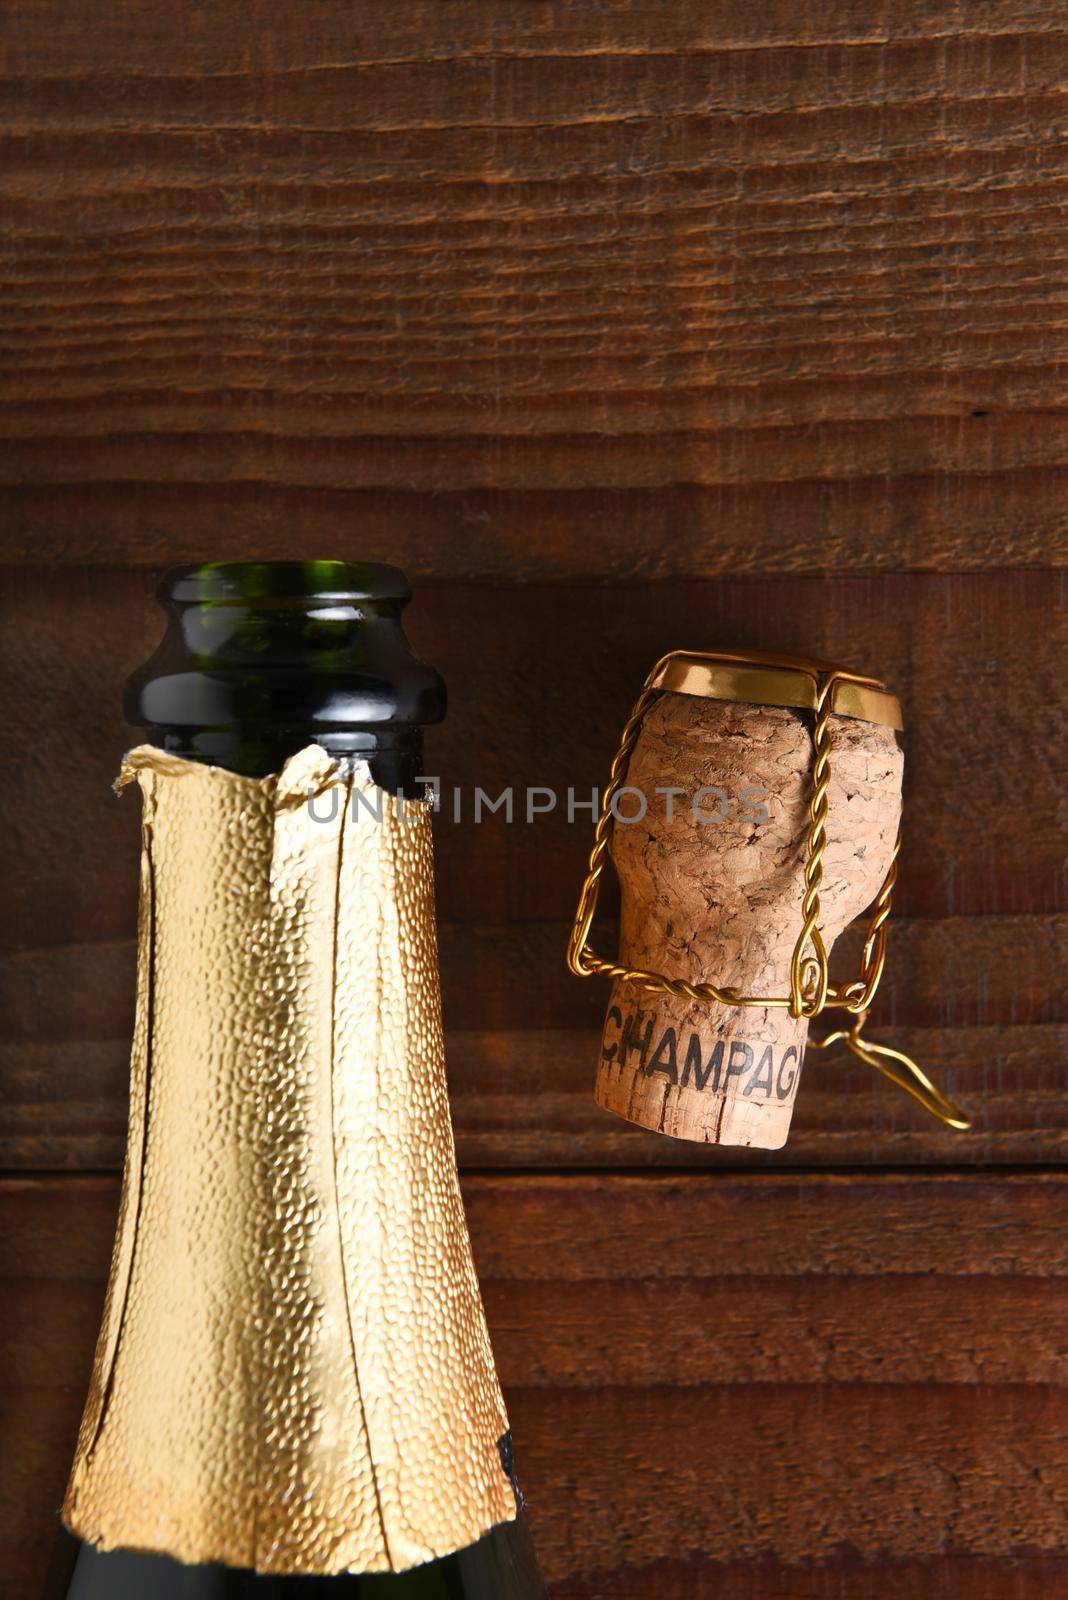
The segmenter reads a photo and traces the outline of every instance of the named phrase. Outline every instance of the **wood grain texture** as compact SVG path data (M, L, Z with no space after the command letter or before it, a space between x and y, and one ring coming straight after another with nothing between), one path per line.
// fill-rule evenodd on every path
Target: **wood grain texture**
M1 336L0 465L8 559L143 563L216 556L294 554L314 525L341 555L398 557L415 574L522 579L1033 565L1064 555L1066 284L1064 92L1068 36L1051 0L991 6L764 7L612 3L598 8L441 0L338 12L316 2L291 15L183 14L154 0L121 7L36 2L9 10L0 98L6 233L0 285L9 313Z
M903 1593L1052 1596L1066 1573L1068 1482L1058 1439L1065 1422L1063 1323L1068 1306L1064 1178L722 1177L713 1184L700 1177L468 1178L465 1199L497 1357L508 1398L536 1536L557 1596L853 1596ZM118 1193L114 1179L50 1179L2 1184L0 1363L5 1432L18 1429L19 1449L5 1451L0 1543L13 1593L30 1592L48 1545L48 1507L58 1502L91 1357Z
M383 14L359 6L344 17L329 0L308 0L299 15L259 4L257 20L271 23L249 38L224 8L198 16L196 30L181 31L161 0L144 0L119 12L86 8L72 13L61 0L36 0L20 9L26 24L11 31L11 72L69 79L83 76L89 59L99 71L188 75L196 77L247 76L273 62L298 73L320 65L325 57L335 70L392 64L585 57L591 61L692 51L713 54L764 50L778 44L802 52L824 45L884 46L894 40L986 41L1009 37L1036 38L1063 33L1063 13L1057 0L1002 0L997 7L979 8L963 0L885 0L876 13L865 0L829 0L812 13L775 0L756 13L741 0L681 0L666 14L655 0L602 0L597 7L560 7L551 0L495 0L492 6L474 7L466 0L398 0ZM167 39L167 55L161 61L161 36Z

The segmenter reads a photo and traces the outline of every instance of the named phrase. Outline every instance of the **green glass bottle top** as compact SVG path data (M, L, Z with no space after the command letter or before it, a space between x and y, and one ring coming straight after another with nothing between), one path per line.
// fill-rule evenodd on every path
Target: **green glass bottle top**
M151 742L170 752L258 777L275 770L302 745L313 739L334 754L364 757L381 786L408 790L421 756L421 729L443 718L446 692L440 675L415 655L403 631L401 615L412 594L403 572L389 565L319 561L275 563L223 563L171 570L157 592L169 621L159 648L127 683L124 705L127 722L148 730Z

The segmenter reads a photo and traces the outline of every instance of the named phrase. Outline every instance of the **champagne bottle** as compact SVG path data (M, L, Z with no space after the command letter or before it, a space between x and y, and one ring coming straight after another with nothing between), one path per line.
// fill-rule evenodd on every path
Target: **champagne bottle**
M126 716L153 740L129 753L119 780L142 788L143 838L137 1002L123 1199L95 1366L63 1515L78 1542L68 1600L291 1600L354 1596L399 1600L535 1600L545 1594L527 1532L460 1199L444 1075L434 924L429 804L422 798L422 728L445 714L442 680L410 651L399 620L410 589L397 568L321 562L206 565L169 574L159 593L170 620L161 648L127 685Z

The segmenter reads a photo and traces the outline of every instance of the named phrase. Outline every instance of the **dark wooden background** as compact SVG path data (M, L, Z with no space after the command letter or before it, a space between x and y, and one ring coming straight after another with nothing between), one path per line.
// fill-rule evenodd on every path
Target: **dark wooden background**
M446 784L597 784L646 667L665 648L739 642L810 650L886 676L906 702L908 787L902 905L876 1020L973 1110L974 1133L950 1135L855 1063L812 1060L788 1149L773 1156L711 1151L643 1134L596 1111L591 1098L602 987L566 975L562 948L588 842L587 827L439 824L440 909L451 1081L471 1227L537 1539L558 1600L897 1600L1062 1600L1068 1592L1068 1115L1060 1002L1065 904L1062 577L1068 522L1068 15L1062 0L589 0L329 0L9 0L0 23L0 204L3 224L0 441L4 542L2 1035L0 1177L0 1590L18 1600L36 1593L84 1394L116 1204L132 1001L137 809L108 791L124 743L119 688L158 636L152 586L167 563L204 558L330 556L398 561L418 585L410 634L450 681L452 714L429 748Z

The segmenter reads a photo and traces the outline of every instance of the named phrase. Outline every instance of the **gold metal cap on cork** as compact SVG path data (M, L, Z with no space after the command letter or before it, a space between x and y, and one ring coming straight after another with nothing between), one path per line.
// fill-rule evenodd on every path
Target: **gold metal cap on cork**
M836 666L809 658L765 652L676 652L663 657L649 675L647 687L726 701L817 711L821 682L827 678L830 712L880 724L899 732L903 729L900 704L879 679L861 677Z
M881 681L819 661L778 652L671 652L655 664L625 726L603 799L568 947L567 964L575 975L606 974L615 980L602 1039L596 1094L599 1104L647 1128L700 1142L779 1148L786 1141L807 1041L817 1049L838 1042L901 1087L949 1127L966 1128L969 1121L905 1054L862 1038L862 1028L882 975L900 839L902 756L895 734L902 727L900 704ZM621 881L620 961L601 958L589 943L601 879L610 852ZM870 905L871 911L857 977L837 984L828 973L833 940ZM808 1041L809 1021L835 1007L854 1019L848 1028ZM628 793L639 809L628 814L622 803Z

